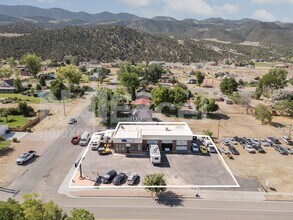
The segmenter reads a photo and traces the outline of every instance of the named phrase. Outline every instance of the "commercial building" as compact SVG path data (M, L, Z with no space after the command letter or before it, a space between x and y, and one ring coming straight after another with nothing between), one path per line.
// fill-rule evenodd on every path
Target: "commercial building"
M193 134L186 122L120 122L117 126L112 137L114 149L116 153L133 153L149 151L149 145L158 145L162 152L185 152L191 150L191 143L193 136Z

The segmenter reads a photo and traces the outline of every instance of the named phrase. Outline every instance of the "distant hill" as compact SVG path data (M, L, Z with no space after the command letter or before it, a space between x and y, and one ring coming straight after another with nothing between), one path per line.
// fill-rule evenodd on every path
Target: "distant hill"
M233 20L218 18L211 18L200 21L193 19L177 20L171 17L159 16L149 19L126 13L119 13L117 14L106 12L91 14L84 12L71 12L60 8L44 9L24 5L14 6L0 5L0 26L7 25L12 25L22 21L32 23L40 28L47 29L56 29L68 26L88 26L92 27L97 25L106 24L113 24L127 27L157 35L174 36L184 38L189 38L202 40L209 39L234 43L252 42L268 46L283 46L293 48L293 23L271 22L263 22L251 19Z
M125 60L133 58L136 60L156 60L194 62L202 60L218 60L228 55L216 51L191 40L181 41L167 37L150 35L144 32L138 31L126 27L107 25L101 25L94 28L76 27L68 27L63 29L36 31L30 34L19 37L0 37L0 57L5 58L13 56L19 58L26 53L35 53L45 59L52 59L60 61L67 55L74 55L78 56L82 59L97 59L103 61Z

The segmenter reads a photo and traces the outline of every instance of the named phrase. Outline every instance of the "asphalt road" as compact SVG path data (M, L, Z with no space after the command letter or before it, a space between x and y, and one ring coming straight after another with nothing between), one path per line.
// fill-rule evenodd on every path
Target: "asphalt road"
M267 220L274 219L280 220L285 219L292 219L293 213L293 203L269 202L246 202L224 201L215 201L175 198L177 199L164 199L156 200L149 198L73 198L58 194L57 191L69 170L82 150L80 146L71 146L70 139L72 135L85 129L87 122L91 116L84 109L82 116L78 117L79 124L71 126L64 130L56 142L42 155L33 163L29 167L28 171L18 178L5 190L0 190L0 199L5 200L8 196L13 196L12 192L18 192L14 197L19 200L24 193L36 192L40 194L47 200L52 200L59 204L66 212L74 208L84 208L94 213L97 218L141 219L226 219L241 219L263 219Z

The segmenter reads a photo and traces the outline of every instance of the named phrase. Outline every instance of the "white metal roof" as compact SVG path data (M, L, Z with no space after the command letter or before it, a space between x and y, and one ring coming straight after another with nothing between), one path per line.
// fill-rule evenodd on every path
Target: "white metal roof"
M127 123L119 123L116 128L113 139L145 139L154 140L158 139L163 140L171 139L176 140L188 140L192 138L193 134L186 122L129 122L131 123L125 122Z

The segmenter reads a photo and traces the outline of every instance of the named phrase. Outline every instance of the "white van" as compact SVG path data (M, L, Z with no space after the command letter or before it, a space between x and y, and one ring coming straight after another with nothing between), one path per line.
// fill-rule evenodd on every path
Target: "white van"
M79 141L80 146L86 146L86 145L90 139L90 135L88 131L85 131L81 136L80 143Z
M101 143L102 137L101 135L97 135L92 139L91 144L91 149L94 150L98 150L99 147Z

